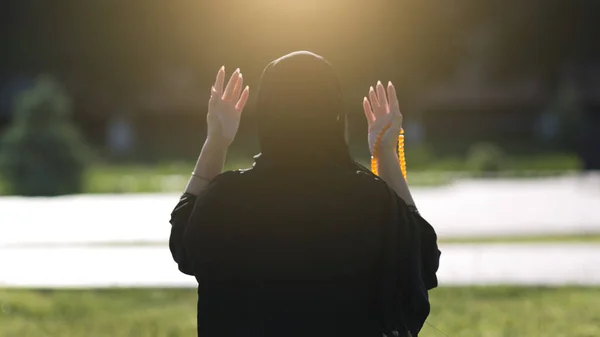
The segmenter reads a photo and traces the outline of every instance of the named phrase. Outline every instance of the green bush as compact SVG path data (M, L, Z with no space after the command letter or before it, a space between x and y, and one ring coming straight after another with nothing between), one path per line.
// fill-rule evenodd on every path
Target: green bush
M470 147L467 153L467 159L466 161L467 167L470 171L480 173L499 172L505 168L505 163L506 157L503 150L498 146L492 143L476 143Z
M419 144L421 145L411 146L406 148L406 152L405 154L407 162L407 167L414 169L422 169L426 168L434 162L434 156L433 152L428 146L424 144Z
M583 107L581 97L577 89L572 82L565 82L558 90L555 98L550 107L550 113L557 115L560 122L559 134L558 134L560 143L567 145L568 148L574 148L584 125Z
M84 142L78 131L70 120L71 106L70 99L61 86L52 78L41 75L30 89L24 91L17 96L13 112L13 122L0 141L0 171L3 175L6 187L7 193L26 196L51 196L78 193L82 192L83 186L83 175L91 156L91 150Z

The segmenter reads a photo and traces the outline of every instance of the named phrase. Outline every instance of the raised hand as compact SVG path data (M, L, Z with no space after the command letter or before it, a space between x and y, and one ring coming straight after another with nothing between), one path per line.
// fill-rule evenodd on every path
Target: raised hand
M381 134L379 145L381 151L395 150L399 134L402 127L403 116L400 111L399 105L395 89L392 83L388 82L386 96L386 90L381 82L378 81L375 89L371 86L367 97L363 98L363 109L368 122L368 136L369 148L372 155L378 138Z
M249 94L249 88L247 85L242 91L243 83L243 77L239 69L235 69L224 89L225 69L223 65L218 71L215 82L211 89L211 94L208 106L207 122L208 130L207 141L227 147L232 143L238 130L240 122L241 114L246 104Z

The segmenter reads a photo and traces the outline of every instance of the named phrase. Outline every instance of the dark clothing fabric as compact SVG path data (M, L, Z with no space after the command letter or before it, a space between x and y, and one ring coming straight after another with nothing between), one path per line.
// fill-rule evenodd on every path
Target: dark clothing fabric
M182 273L195 276L198 282L198 335L210 337L247 336L354 336L358 337L381 336L382 312L381 286L389 227L394 228L399 254L396 286L399 310L406 326L413 336L417 335L429 313L428 290L437 286L436 272L438 268L440 253L435 232L431 225L393 193L384 182L364 170L332 165L312 168L279 167L276 162L258 160L253 169L226 172L217 177L199 197L184 194L172 213L171 222L170 250Z

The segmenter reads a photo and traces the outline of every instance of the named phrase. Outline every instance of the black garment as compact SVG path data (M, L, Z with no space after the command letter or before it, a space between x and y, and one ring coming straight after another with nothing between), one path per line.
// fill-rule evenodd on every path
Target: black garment
M264 71L257 101L258 135L261 151L253 168L245 171L227 172L216 178L199 197L184 195L172 214L171 251L182 272L195 276L198 282L198 335L207 337L334 336L380 337L383 330L383 312L391 312L388 299L395 298L401 305L397 317L405 318L403 324L415 337L429 314L427 291L437 285L436 272L440 261L434 229L403 202L380 180L351 159L344 137L345 116L339 83L329 63L320 56L307 52L296 52L275 60ZM387 251L389 239L395 237L398 250L397 277L383 277L384 271L394 270Z
M257 99L256 112L258 123L258 138L261 151L261 159L276 163L279 167L286 166L298 167L307 165L316 166L333 164L349 168L357 168L349 153L344 134L346 124L346 114L340 85L336 74L329 62L322 57L313 53L300 51L289 54L270 63L263 72Z
M170 248L174 259L183 273L195 276L198 282L198 336L233 336L381 336L381 310L380 291L385 237L384 230L392 219L390 193L385 183L367 172L330 166L311 170L310 174L291 168L282 170L272 163L259 161L251 170L226 172L215 179L199 197L184 194L172 214ZM417 335L429 313L428 290L437 286L436 272L438 268L440 253L437 246L435 231L419 214L394 195L399 215L395 224L398 234L398 244L404 258L398 265L398 291L405 323L413 336ZM410 252L408 247L418 247L418 251Z

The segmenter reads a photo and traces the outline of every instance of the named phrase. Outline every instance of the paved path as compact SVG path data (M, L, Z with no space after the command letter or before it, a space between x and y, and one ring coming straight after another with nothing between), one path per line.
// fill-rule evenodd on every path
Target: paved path
M421 212L435 227L440 237L565 234L600 233L600 179L565 178L544 179L505 179L460 181L450 186L433 188L414 188L413 194ZM86 195L52 198L0 197L0 246L17 243L100 242L165 241L169 233L169 215L179 198L178 194L144 194L140 195Z
M80 287L135 286L194 286L194 279L179 273L166 246L105 247L73 245L78 243L155 242L166 242L169 234L168 216L180 196L176 194L148 194L144 195L87 195L51 198L0 197L0 286ZM413 192L422 214L434 225L440 237L600 233L600 179L565 178L539 179L461 181L449 186L437 188L415 188ZM512 245L485 244L481 245L442 245L443 254L439 277L442 285L503 284L536 284L543 285L576 284L600 285L600 245L569 244L546 244ZM54 248L22 245L36 243L62 243Z
M191 277L181 274L172 260L168 248L163 247L91 247L69 248L0 248L0 287L48 287L52 288L75 287L184 287L195 286L195 280ZM460 245L449 244L440 246L443 253L439 274L440 285L488 285L497 284L522 285L600 285L600 245L566 244L510 244Z

